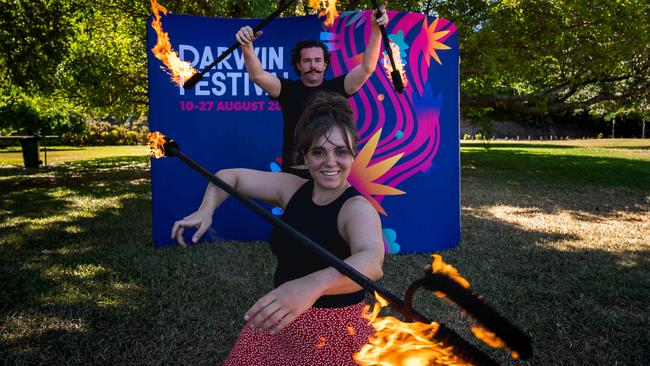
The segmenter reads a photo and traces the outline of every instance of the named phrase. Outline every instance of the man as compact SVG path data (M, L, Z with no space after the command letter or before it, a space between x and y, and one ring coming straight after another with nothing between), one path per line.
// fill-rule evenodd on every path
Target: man
M241 28L236 34L236 39L241 45L246 68L251 80L266 92L273 99L278 100L282 110L284 119L283 134L282 170L302 177L307 179L308 173L301 161L294 162L294 130L300 117L312 95L320 91L332 91L349 98L358 91L375 70L379 55L381 39L380 25L387 25L388 17L382 6L380 16L371 15L373 27L361 64L356 66L346 74L329 80L324 80L324 74L329 64L329 53L326 46L322 42L314 40L300 41L292 51L291 61L300 79L292 80L278 77L264 70L260 61L254 51L253 41L262 35L261 31L254 34L252 28L248 26Z

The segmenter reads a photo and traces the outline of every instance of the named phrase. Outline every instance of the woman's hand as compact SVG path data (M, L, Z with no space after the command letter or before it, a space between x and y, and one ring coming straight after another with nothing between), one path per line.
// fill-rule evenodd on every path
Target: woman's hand
M199 210L174 223L171 233L171 238L176 239L181 246L186 247L186 244L183 237L184 228L198 228L192 238L192 242L196 243L202 236L212 223L212 212Z
M270 292L258 300L245 314L244 319L248 321L250 319L249 326L254 329L259 327L259 331L263 332L271 329L271 335L276 334L312 306L321 295L321 292L316 283L308 277L303 277L298 279L287 282Z

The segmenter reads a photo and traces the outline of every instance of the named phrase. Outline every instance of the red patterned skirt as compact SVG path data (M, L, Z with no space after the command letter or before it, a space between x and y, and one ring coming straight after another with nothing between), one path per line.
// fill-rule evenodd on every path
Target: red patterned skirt
M357 365L352 358L353 354L359 351L364 344L368 342L368 337L374 334L374 330L361 315L365 304L361 302L355 305L339 308L311 308L297 318L276 335L271 335L267 332L262 333L245 325L229 355L221 366L303 366L307 365L314 366L353 366Z

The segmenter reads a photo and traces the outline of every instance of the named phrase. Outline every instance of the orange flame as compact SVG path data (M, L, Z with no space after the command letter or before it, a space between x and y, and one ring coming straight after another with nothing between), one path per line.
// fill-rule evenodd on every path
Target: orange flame
M160 67L170 75L175 83L180 86L183 82L191 77L197 71L186 61L182 61L176 51L172 49L168 33L163 31L160 13L168 14L167 9L157 3L156 0L151 0L151 4L154 18L152 21L152 27L155 31L157 35L157 44L151 49L153 53L167 68Z
M431 256L434 258L431 267L432 272L435 273L439 272L445 274L460 285L465 288L470 288L470 282L466 279L460 275L459 271L454 267L448 264L446 264L440 255L435 254ZM444 298L446 296L442 293L437 291L433 293L435 293L438 297Z
M149 137L150 156L156 158L160 158L165 156L164 145L167 139L164 135L157 131L155 132L150 132L148 137Z
M376 302L371 313L368 313L369 305L363 315L370 323L376 331L375 335L369 338L369 343L363 346L360 351L353 356L354 360L361 365L367 366L374 365L391 366L414 365L471 365L454 355L453 348L445 345L432 339L440 326L436 323L426 324L418 322L410 323L405 323L392 316L378 317L379 311L389 303L375 292Z
M394 61L397 68L400 73L404 87L408 86L408 80L404 66L404 65L401 59L399 46L395 43L391 41L390 43ZM388 77L392 81L392 76L393 68L390 62L390 58L386 52L384 52L382 60L382 64Z
M502 348L506 348L505 342L501 339L494 333L482 327L478 326L472 326L471 330L475 337L480 340L492 347L498 349ZM517 359L520 357L516 351L511 351L511 356L513 359Z
M311 7L318 12L319 17L325 16L326 18L324 22L325 26L331 26L338 15L337 6L337 0L310 0L309 2Z

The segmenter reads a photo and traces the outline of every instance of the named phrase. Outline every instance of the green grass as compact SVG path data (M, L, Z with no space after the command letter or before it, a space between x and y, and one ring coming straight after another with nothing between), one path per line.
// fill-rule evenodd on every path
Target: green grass
M103 146L81 147L59 146L51 146L43 147L41 143L40 150L40 160L46 161L48 165L55 165L66 162L72 161L93 159L109 157L138 156L142 156L148 154L148 146ZM21 146L11 146L4 148L0 148L0 167L17 166L23 166L23 160Z
M120 156L119 150L101 152L114 157L66 162L31 170L6 166L0 168L0 364L217 364L226 356L243 323L242 314L269 288L275 263L266 243L225 243L194 246L187 250L152 248L149 161L145 148L135 156ZM462 241L460 246L442 253L500 313L534 337L535 357L528 362L510 361L504 352L478 345L502 364L523 365L644 365L650 354L647 327L650 323L650 157L641 143L631 146L610 141L602 146L567 146L562 142L493 143L488 152L480 145L462 143ZM382 285L400 295L421 273L421 268L431 260L427 254L387 257ZM467 330L467 321L455 307L419 291L414 307L434 320L444 323L478 344ZM97 149L67 151L71 154L99 154Z

